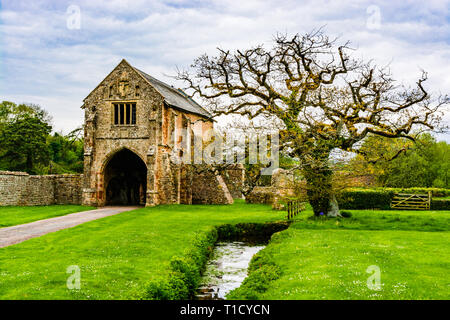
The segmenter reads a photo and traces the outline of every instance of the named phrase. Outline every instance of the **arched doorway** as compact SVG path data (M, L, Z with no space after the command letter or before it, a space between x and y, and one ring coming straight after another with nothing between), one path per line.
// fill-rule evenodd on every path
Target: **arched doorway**
M145 205L146 186L147 176L147 169L146 165L141 158L131 151L127 149L122 149L115 154L108 162L104 170L104 181L106 189L106 205Z

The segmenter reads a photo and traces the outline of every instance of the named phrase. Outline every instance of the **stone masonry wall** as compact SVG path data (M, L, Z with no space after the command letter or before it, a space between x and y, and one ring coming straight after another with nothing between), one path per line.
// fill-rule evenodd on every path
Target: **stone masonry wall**
M22 205L22 197L26 190L26 186L28 181L29 175L25 173L19 172L14 172L0 171L0 206L15 205Z
M238 199L243 198L242 189L244 184L245 174L245 169L242 164L238 164L229 167L224 174L223 178L233 198L234 199Z
M54 198L55 204L82 204L82 186L83 176L74 174L72 175L54 175Z
M0 206L12 206L19 205L26 206L41 205L64 204L81 204L81 191L82 175L51 175L33 176L23 172L14 172L0 171Z
M233 204L233 198L222 176L213 174L210 170L205 170L202 172L196 172L193 174L192 185L192 204Z

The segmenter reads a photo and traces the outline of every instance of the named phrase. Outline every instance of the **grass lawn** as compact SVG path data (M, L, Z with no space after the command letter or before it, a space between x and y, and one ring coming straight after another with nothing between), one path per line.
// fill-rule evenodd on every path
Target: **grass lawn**
M31 206L27 207L21 206L12 206L0 207L0 228L5 227L17 225L27 223L39 220L51 218L77 212L89 210L94 209L93 207L89 207L78 205L54 205L50 206Z
M224 224L246 222L261 222L281 220L286 213L272 211L270 207L263 205L248 205L239 200L234 206L219 205L214 206L200 205L170 205L140 209L89 222L70 229L63 230L8 247L0 248L0 299L125 299L137 288L148 280L160 277L167 277L169 260L176 255L182 255L188 249L196 234L210 230L212 226ZM67 278L71 275L66 273L67 267L77 264L81 270L81 290L68 290L66 286Z
M277 266L277 279L270 282L267 291L254 289L261 278L258 272L252 272L244 285L230 294L230 298L239 299L247 298L256 299L444 299L450 299L450 216L450 211L353 211L353 217L341 220L305 219L296 222L287 230L275 236L269 246L259 253L258 258ZM380 271L381 291L370 290L366 282L373 272L366 273L368 266L378 266Z
M449 235L450 211L435 212L381 211L352 211L354 217L341 220L308 220L309 211L293 223L289 229L277 234L267 248L257 255L276 266L279 271L279 279L269 282L268 291L252 292L250 298L267 299L392 299L450 298L450 275ZM246 222L264 222L284 219L285 212L273 212L269 206L249 204L239 201L232 206L182 205L170 205L140 209L97 220L8 247L0 249L0 299L125 299L147 281L167 277L169 260L175 256L181 256L189 249L196 234L209 231L213 226ZM367 290L366 281L370 275L365 270L372 265L380 266L382 291ZM65 272L70 265L78 265L81 270L81 290L67 290L66 280L70 275ZM247 287L257 280L257 272L252 272L243 287L232 293L232 297L242 298L249 297Z

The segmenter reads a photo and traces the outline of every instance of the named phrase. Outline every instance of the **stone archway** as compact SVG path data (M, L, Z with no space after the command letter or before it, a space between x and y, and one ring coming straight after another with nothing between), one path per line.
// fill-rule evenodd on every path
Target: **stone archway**
M104 179L106 205L145 205L146 198L147 174L147 166L141 158L133 152L128 149L122 149L116 153L110 158L103 171Z

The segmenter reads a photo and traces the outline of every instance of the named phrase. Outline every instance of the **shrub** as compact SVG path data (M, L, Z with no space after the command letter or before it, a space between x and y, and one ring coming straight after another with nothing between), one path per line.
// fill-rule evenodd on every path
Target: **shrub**
M352 213L348 211L342 211L339 213L343 216L341 217L348 218L352 217Z
M260 294L265 292L269 287L271 282L279 278L281 276L279 267L273 264L267 264L259 267L258 269L250 271L250 275L245 279L240 287L234 290L227 295L227 299L240 299L253 300L257 299Z
M159 279L151 281L146 285L141 297L141 299L158 300L184 300L192 298L195 294L201 278L201 273L209 257L213 250L214 245L218 237L217 229L214 228L208 232L200 234L194 239L192 248L186 251L184 257L176 257L172 258L169 264L169 274L168 278Z
M432 199L431 206L431 210L450 210L450 199Z
M338 197L338 201L340 209L390 209L390 204L395 192L390 190L376 189L349 189L343 191Z
M154 280L148 283L145 289L143 296L140 297L140 299L151 300L184 300L189 298L189 293L188 289L186 285L186 277L179 272L170 272L169 277L165 279Z
M426 194L430 191L432 193L432 197L443 197L450 196L450 189L440 188L430 188L418 187L414 187L412 188L383 188L381 189L389 191L393 191L396 193L420 194Z
M426 194L431 191L433 197L444 197L450 195L450 189L434 188L409 188L405 189L397 188L384 188L362 189L355 188L353 189L347 189L341 192L338 198L339 207L342 209L379 209L386 210L390 209L392 199L395 193L420 194ZM434 210L450 210L445 200L437 199L433 199L431 207Z

